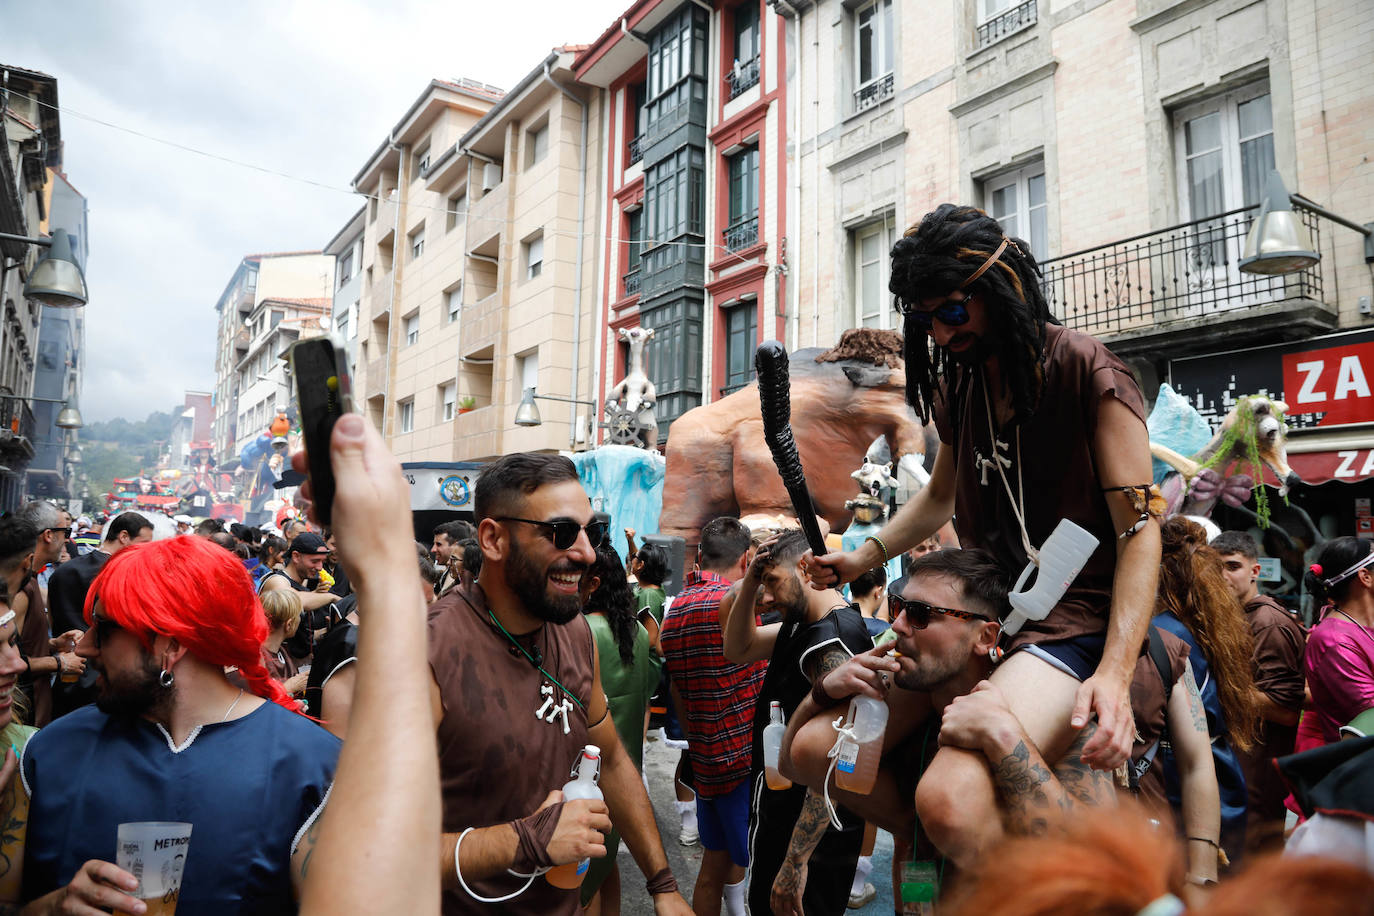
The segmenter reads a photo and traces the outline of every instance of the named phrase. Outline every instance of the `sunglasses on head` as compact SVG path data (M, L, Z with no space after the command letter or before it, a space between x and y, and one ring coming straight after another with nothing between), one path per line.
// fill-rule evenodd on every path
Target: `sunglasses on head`
M992 618L962 610L934 606L922 601L905 599L895 595L888 595L888 606L890 618L895 621L901 614L905 613L909 624L913 629L925 629L930 623L933 614L939 614L972 621L992 622Z
M967 306L968 296L957 300L948 299L934 309L927 311L918 310L914 304L898 300L898 311L913 321L916 326L924 331L930 331L936 319L946 326L960 326L966 324L970 318Z
M563 518L545 521L511 517L497 517L494 521L519 522L540 527L551 540L556 549L567 550L575 544L579 533L585 531L589 542L594 550L604 542L607 530L607 523L595 518L584 526L571 519Z

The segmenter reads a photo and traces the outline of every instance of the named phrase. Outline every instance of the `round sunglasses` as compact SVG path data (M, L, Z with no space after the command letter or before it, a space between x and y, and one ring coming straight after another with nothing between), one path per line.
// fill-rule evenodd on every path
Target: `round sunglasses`
M556 549L567 550L575 544L579 533L585 531L592 549L600 546L605 539L607 531L607 523L595 518L584 526L571 519L561 518L545 521L513 517L495 517L493 521L510 522L519 522L540 527L550 539Z
M909 625L914 629L924 629L928 627L934 613L971 621L994 622L992 618L959 609L938 607L918 600L908 600L896 595L888 595L888 607L890 619L894 621L902 614L906 614Z

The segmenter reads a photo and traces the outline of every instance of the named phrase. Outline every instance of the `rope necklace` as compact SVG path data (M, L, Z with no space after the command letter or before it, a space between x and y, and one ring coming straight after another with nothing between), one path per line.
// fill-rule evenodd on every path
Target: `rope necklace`
M1029 560L1039 566L1039 554L1029 537L1025 522L1023 481L1020 442L1020 426L1016 426L1016 455L1015 462L1018 481L1017 493L1013 493L1003 467L1011 461L999 454L999 447L1003 449L1008 447L997 438L993 423L993 412L988 391L986 376L980 373L980 380L987 412L986 414L993 458L984 459L983 482L986 483L987 470L989 466L995 469L1003 484L1009 499L1011 509L1018 523L1022 544Z
M508 632L488 607L487 612L489 618L509 641L531 664L555 685L576 705L585 712L586 708L579 698L543 667L528 650L516 640L514 636Z

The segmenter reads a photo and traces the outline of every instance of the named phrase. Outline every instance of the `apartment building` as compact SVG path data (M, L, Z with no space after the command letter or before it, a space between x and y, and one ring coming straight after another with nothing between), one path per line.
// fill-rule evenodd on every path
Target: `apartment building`
M1366 431L1374 416L1364 352L1372 341L1367 225L1374 219L1374 169L1369 167L1371 113L1374 109L1374 17L1356 0L1089 0L1085 2L974 0L934 5L913 0L770 0L787 22L790 163L798 172L789 194L789 346L829 346L848 326L901 327L888 295L888 251L899 233L943 201L980 205L1028 243L1044 269L1044 288L1053 311L1066 325L1095 334L1132 365L1149 399L1169 380L1215 422L1244 394L1266 392L1289 401L1290 460L1309 482L1371 479L1374 441ZM1304 271L1260 277L1239 270L1242 249L1274 168L1300 201L1296 209L1322 259ZM1303 497L1323 525L1350 531L1355 490L1314 488Z
M288 325L288 330L299 330L307 319L321 313L327 314L332 306L335 259L317 251L249 254L240 261L217 302L216 382L214 392L214 452L221 465L237 459L242 443L263 430L251 425L270 408L290 404L290 392L283 387L277 365L288 335L275 332L289 312L299 324ZM258 375L267 376L268 382L259 381ZM269 298L276 304L264 305Z
M344 343L351 376L357 376L358 323L361 308L363 243L367 206L359 209L323 249L325 254L335 258L335 283L332 298L332 329Z
M313 298L264 297L260 300L244 319L244 328L248 333L248 346L240 352L236 368L237 410L235 456L258 435L264 434L277 413L285 413L294 423L297 419L295 408L296 393L284 357L288 348L297 340L328 334L331 326L332 297L324 296Z
M572 65L577 49L556 49L504 96L478 84L434 83L355 182L355 188L376 196L377 213L365 230L364 312L359 358L366 409L402 460L483 460L514 451L587 448L598 412L592 355L596 330L592 309L593 257L597 228L595 163L600 158L601 110L574 81ZM532 388L544 399L540 426L517 426L514 417L524 391ZM474 101L483 103L483 113L455 131Z
M666 437L671 421L686 411L742 387L753 378L752 354L760 340L782 336L787 282L788 82L783 20L759 0L705 3L640 0L578 56L574 69L580 82L599 89L607 112L604 193L599 203L608 232L597 258L602 280L598 290L598 323L608 329L596 351L599 374L609 381L623 377L629 349L615 337L618 329L639 326L655 331L646 349L647 372L657 389L660 438Z

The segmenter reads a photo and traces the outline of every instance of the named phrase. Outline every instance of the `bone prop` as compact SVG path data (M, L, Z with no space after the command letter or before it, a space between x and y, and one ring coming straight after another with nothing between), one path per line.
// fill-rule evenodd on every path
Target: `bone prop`
M790 385L788 355L782 344L776 341L767 341L758 347L755 358L765 439L809 545L817 557L827 552L790 424Z

